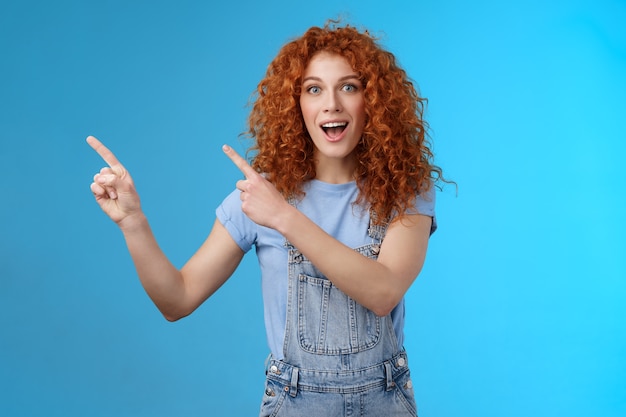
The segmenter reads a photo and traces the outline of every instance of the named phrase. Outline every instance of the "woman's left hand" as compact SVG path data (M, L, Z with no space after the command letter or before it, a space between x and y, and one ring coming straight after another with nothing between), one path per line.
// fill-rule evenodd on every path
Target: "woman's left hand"
M229 145L224 145L222 149L225 153L244 175L245 180L239 180L236 184L236 188L241 191L242 210L251 220L260 225L274 229L278 229L278 223L281 218L280 212L293 208L278 191L273 185L257 172L234 150Z

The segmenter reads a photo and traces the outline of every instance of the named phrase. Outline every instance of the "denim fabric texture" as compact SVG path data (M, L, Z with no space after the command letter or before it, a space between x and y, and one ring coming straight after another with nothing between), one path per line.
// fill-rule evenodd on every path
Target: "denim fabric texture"
M381 318L357 303L337 288L301 253L289 243L284 242L288 249L289 285L286 328L283 351L285 359L279 360L270 357L266 369L267 376L260 417L396 417L416 417L417 413L406 352L398 343L390 314ZM369 233L371 243L354 249L364 256L376 259L386 230L384 226L370 224Z

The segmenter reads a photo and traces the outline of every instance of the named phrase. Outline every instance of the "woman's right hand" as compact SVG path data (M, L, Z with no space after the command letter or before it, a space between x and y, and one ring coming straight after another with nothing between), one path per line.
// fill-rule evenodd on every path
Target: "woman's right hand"
M88 136L87 142L102 158L109 165L102 168L99 173L95 174L91 185L91 189L97 202L101 208L118 226L123 227L133 218L139 218L143 216L141 209L140 200L139 196L135 189L133 181L129 173L117 159L114 154L97 139L92 136Z

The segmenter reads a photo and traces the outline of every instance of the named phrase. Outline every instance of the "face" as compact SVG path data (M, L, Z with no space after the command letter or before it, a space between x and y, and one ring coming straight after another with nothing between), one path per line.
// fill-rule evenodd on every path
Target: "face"
M346 59L339 55L322 52L313 57L304 72L300 100L300 105L307 130L316 148L316 161L318 168L328 166L339 166L353 170L355 163L353 156L353 152L361 137L365 123L365 107L363 93L363 86L358 77Z

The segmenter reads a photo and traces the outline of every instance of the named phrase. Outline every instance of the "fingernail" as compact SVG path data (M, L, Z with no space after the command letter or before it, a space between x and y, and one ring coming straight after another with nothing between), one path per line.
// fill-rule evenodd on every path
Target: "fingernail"
M227 145L225 143L222 147L222 148L224 152L228 152L230 149L231 148Z

